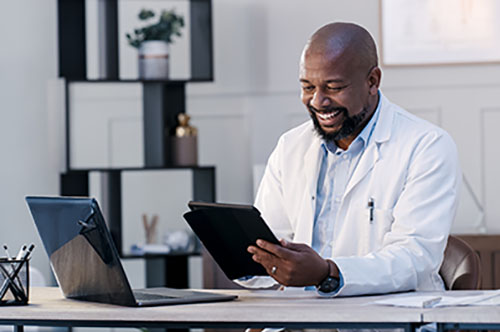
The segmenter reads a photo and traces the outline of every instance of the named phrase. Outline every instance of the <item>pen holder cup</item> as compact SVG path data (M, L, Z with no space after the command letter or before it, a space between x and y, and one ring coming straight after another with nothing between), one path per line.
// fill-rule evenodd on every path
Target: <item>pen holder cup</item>
M29 260L9 260L4 258L0 258L0 305L27 305L29 298Z

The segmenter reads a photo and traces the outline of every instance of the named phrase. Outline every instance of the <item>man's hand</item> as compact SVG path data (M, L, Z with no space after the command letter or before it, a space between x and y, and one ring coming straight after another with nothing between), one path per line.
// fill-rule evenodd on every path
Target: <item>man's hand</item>
M260 264L265 268L269 275L281 284L287 286L303 286L318 285L327 276L329 269L327 261L317 254L312 248L305 244L291 243L282 239L281 246L262 240L257 240L257 246L249 246L247 250L249 253L253 254L252 259Z

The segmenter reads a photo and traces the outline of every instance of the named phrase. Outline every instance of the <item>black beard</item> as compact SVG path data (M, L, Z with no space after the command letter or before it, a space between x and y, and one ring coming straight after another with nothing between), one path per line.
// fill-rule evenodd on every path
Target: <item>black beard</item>
M364 107L360 113L350 117L348 114L347 108L341 107L333 107L325 109L320 111L316 109L310 105L307 105L310 111L309 113L314 125L316 131L321 138L327 142L339 141L352 135L360 126L365 119L368 113L368 108ZM327 113L334 112L337 111L341 111L345 119L340 129L334 132L327 133L321 126L317 118L317 113Z

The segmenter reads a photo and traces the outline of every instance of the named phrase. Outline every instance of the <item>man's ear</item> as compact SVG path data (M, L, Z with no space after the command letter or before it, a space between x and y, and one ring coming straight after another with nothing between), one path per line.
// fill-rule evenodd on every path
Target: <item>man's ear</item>
M370 95L375 95L378 91L380 85L381 79L381 71L379 67L375 66L370 72L368 76L368 81L369 91Z

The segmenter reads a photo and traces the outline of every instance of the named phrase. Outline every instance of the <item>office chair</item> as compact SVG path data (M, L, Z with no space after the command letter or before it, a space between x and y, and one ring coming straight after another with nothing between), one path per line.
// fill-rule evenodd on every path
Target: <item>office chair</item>
M480 259L478 255L471 246L459 238L449 235L447 246L445 250L443 262L439 272L445 284L447 290L470 290L479 289L481 286L482 273L481 268Z

